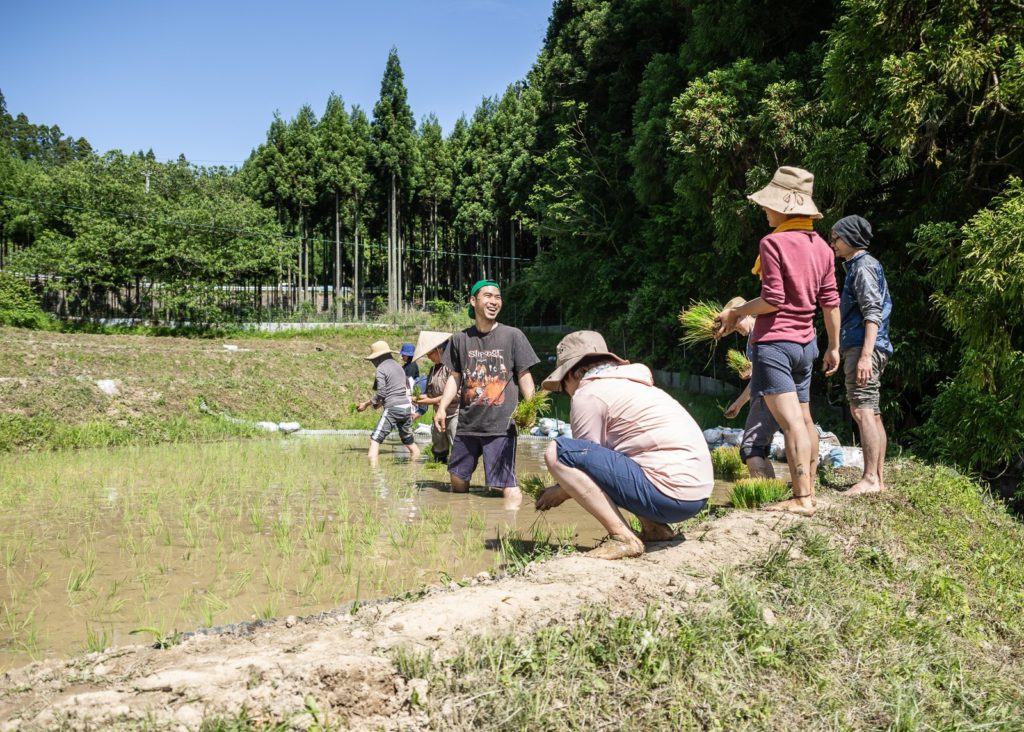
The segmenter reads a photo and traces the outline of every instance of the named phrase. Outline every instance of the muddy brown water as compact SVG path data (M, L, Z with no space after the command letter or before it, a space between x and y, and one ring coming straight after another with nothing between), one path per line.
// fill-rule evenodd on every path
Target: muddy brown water
M501 496L476 487L484 472L479 467L470 493L452 494L444 467L409 462L398 444L385 444L378 469L365 460L366 437L332 437L48 453L0 456L0 568L6 580L0 592L0 669L23 665L31 660L171 637L176 633L264 618L314 613L470 577L482 571L502 572L501 536L591 549L605 535L599 524L572 501L540 515L527 498L520 510L506 510ZM523 439L517 452L519 474L546 474L542 457L547 441ZM730 483L717 482L712 502L727 502Z

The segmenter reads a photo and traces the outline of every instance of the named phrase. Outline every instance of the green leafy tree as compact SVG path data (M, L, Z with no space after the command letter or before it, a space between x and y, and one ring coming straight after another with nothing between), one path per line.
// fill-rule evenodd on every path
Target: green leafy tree
M960 228L938 222L920 227L912 251L916 260L927 268L929 281L935 288L932 300L958 344L961 356L955 375L943 384L931 405L929 420L920 431L922 448L936 456L990 476L1008 469L1015 470L1019 480L1024 463L1024 411L1020 407L1020 396L1024 387L1024 186L1019 178L1011 178L1002 192Z
M387 195L388 286L389 284L388 308L392 311L399 309L403 290L402 277L401 215L400 206L404 187L410 184L416 159L415 123L412 111L408 104L404 78L397 50L391 48L381 83L380 96L374 107L371 129L378 178Z

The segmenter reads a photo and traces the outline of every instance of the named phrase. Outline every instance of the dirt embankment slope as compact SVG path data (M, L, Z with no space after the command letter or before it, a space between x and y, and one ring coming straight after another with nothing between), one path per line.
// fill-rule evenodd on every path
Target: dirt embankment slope
M686 542L654 550L638 560L607 562L569 556L531 566L522 577L478 580L457 589L436 589L416 600L364 606L355 614L341 613L294 621L284 620L238 634L195 636L166 650L143 646L118 648L65 661L45 662L4 674L0 698L0 730L134 728L144 723L159 729L197 729L205 718L234 718L244 711L255 721L289 720L301 728L313 722L306 700L347 729L429 729L422 702L431 692L424 681L403 679L391 659L396 649L429 650L437 663L458 650L470 635L514 632L528 634L548 625L574 623L586 607L607 604L613 613L635 613L654 603L670 609L714 601L713 577L719 570L756 559L779 541L781 531L801 519L759 512L735 513L688 530Z

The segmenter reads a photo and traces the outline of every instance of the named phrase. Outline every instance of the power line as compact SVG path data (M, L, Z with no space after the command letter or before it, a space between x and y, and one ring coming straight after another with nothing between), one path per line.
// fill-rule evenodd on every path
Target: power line
M304 237L288 233L272 234L237 228L157 218L134 212L118 212L79 206L58 202L40 200L0 193L0 200L7 199L32 204L45 211L47 206L116 217L129 218L153 223L159 226L170 226L183 229L215 233L220 232L259 238L281 239L335 245L335 240L322 237L308 236ZM415 253L507 261L532 261L527 257L515 257L500 255L473 254L446 250L435 250L404 246L402 251ZM360 246L365 246L373 250L383 251L386 247L371 240L362 242ZM355 243L351 241L342 242L347 246Z

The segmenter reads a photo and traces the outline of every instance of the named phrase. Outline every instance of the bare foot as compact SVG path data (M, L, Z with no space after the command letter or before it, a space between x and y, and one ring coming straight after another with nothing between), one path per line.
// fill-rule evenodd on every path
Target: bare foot
M585 557L598 559L613 560L640 556L644 554L644 545L636 536L628 536L610 535L607 540L598 547L585 553Z
M523 496L521 490L517 485L513 487L507 487L503 489L504 503L504 510L516 510L520 508Z
M886 489L883 484L875 480L870 480L866 478L862 479L849 488L846 492L847 495L858 495L882 492Z
M639 537L644 543L671 541L681 537L669 525L652 521L638 517L642 527Z
M808 495L804 497L797 497L781 502L763 506L762 509L769 512L786 512L808 517L813 516L815 509L814 499Z

